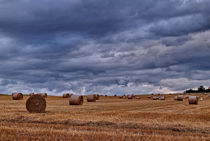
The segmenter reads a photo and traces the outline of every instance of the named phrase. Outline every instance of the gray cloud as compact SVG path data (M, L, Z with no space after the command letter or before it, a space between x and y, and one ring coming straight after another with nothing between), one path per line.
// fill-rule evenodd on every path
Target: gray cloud
M87 93L104 93L113 94L117 93L121 94L126 93L151 93L183 91L184 89L201 85L208 86L210 79L208 76L210 66L208 62L210 58L210 33L209 0L204 0L200 1L168 0L159 1L151 0L140 1L134 0L128 2L119 0L115 1L107 0L109 1L93 0L88 1L82 0L68 0L54 1L46 0L42 2L38 1L30 2L26 0L14 1L6 1L0 0L0 91L3 93L11 93L12 91L33 92L39 92L43 91L58 95L63 92L69 91L82 94Z

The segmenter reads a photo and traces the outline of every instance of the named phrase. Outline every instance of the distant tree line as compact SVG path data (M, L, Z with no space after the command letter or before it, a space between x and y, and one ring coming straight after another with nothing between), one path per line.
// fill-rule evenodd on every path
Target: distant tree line
M185 91L187 93L209 93L210 91L210 87L207 89L205 89L205 87L201 85L202 86L199 86L197 90L190 89Z

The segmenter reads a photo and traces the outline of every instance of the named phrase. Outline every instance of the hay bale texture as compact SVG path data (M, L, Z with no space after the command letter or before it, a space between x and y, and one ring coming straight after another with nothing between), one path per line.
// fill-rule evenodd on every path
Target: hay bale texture
M127 98L129 99L133 99L134 96L132 95L128 95Z
M165 96L160 96L159 100L165 100Z
M177 101L183 101L184 99L184 95L178 95L177 97Z
M70 94L68 93L64 94L63 93L63 98L69 98L70 96Z
M39 95L45 98L47 97L47 93L39 93L35 95Z
M100 99L100 95L99 94L95 94L96 100L99 100Z
M12 99L15 100L22 100L23 98L23 94L21 93L12 93Z
M47 93L42 93L42 95L45 99L47 97Z
M124 94L123 97L123 99L126 99L127 97L128 96Z
M87 95L87 102L96 102L97 97L94 93L93 95Z
M160 98L157 96L153 96L153 100L158 100Z
M189 96L189 100L188 98L189 104L198 104L198 99L200 99L196 96Z
M72 95L69 101L69 105L82 105L83 103L83 96L77 95Z
M30 96L34 95L34 93L29 93L29 97Z
M29 111L27 112L34 113L44 113L46 108L46 101L44 97L40 95L36 94L31 96L27 99L26 104L26 109Z

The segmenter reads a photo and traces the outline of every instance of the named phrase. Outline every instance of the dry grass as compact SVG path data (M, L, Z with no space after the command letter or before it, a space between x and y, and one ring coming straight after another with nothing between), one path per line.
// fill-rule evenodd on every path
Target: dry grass
M210 100L199 101L199 105L189 105L187 100L183 101L173 101L173 95L167 95L165 101L159 101L161 100L154 101L147 98L149 96L138 96L142 99L119 99L119 97L100 97L99 101L92 103L88 103L84 98L84 104L77 106L70 106L68 99L64 99L61 97L55 97L49 96L46 98L47 104L46 113L40 113L42 114L34 113L35 114L28 113L25 107L27 96L24 96L24 100L16 101L12 100L11 96L0 96L0 140L71 140L75 141L79 140L83 141L88 140L125 140L132 141L137 140L148 141L206 141L210 140Z

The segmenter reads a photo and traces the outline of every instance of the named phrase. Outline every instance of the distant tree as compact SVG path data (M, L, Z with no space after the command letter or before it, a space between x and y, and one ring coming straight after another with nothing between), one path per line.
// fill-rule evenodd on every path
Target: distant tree
M206 92L210 92L210 88L209 86L207 90L206 88Z
M187 93L208 93L206 92L210 93L210 85L207 90L206 88L205 90L205 87L201 85L202 86L199 86L197 90L189 89L184 92Z
M205 90L204 86L200 85L202 86L198 87L198 92L205 92Z
M190 89L185 91L187 92L185 93L195 93L197 91Z

